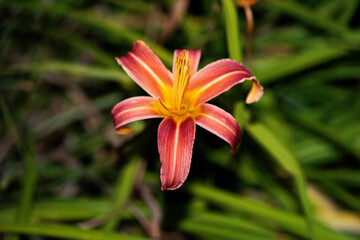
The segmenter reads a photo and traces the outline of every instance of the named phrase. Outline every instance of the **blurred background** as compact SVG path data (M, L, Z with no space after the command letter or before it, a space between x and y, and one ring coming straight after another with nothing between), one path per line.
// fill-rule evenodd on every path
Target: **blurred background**
M22 0L0 0L0 239L151 239L262 239L314 239L335 240L360 239L360 97L360 47L359 0L342 0L260 0L250 7L252 1L212 0L180 0L176 1L116 0L91 1L87 0ZM190 176L179 190L161 192L159 159L156 140L159 119L140 121L130 125L134 133L124 136L115 134L110 111L116 103L126 98L146 94L125 73L113 57L125 55L137 39L144 40L170 70L173 49L201 49L200 69L212 61L230 57L243 62L264 85L264 96L257 104L245 105L244 101L251 84L247 83L237 86L211 101L234 115L242 128L243 138L237 152L232 155L228 143L197 126ZM251 31L251 12L255 24Z

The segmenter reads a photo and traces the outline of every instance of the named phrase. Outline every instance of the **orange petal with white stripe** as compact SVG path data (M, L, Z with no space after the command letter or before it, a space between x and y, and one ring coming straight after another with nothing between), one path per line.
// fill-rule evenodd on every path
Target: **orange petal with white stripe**
M190 169L195 133L195 122L193 118L189 117L183 121L176 121L172 118L165 118L160 124L158 131L158 147L160 155L160 159L162 164L160 175L162 186L162 190L173 190L179 188L183 183L187 177Z
M194 75L197 71L201 55L201 51L199 50L186 50L187 57L189 65L189 73L190 77ZM173 69L172 68L173 75L174 75L176 63L178 56L185 50L180 50L176 49L178 50L174 50Z
M144 89L147 93L155 98L161 98L163 94L172 84L172 76L171 72L167 69L161 61L150 49L143 41L137 41L133 44L132 51L125 56L116 58L117 62L121 65L127 74L140 86Z
M241 130L237 122L232 115L228 113L222 109L214 105L205 103L201 105L201 113L195 118L196 124L213 133L221 138L230 144L233 151L240 141L241 137Z
M111 113L113 118L114 126L118 133L123 134L129 133L128 128L121 128L126 124L138 120L153 118L162 117L155 111L153 105L158 101L150 97L132 97L120 102L112 109Z
M195 74L190 80L187 90L197 99L195 104L199 104L207 101L228 90L233 86L246 80L251 80L255 77L252 77L250 71L242 65L242 64L230 59L223 59L212 63L206 66Z

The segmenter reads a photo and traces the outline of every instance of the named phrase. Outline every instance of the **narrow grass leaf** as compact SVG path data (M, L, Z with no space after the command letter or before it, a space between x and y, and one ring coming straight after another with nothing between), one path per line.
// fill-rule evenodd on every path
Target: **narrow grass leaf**
M115 187L115 193L113 199L113 207L109 212L118 212L118 213L108 220L103 229L110 231L115 229L116 225L121 219L122 214L120 212L124 207L125 203L129 200L133 191L138 174L140 170L141 165L141 161L138 156L134 156L122 169L118 177Z
M308 200L306 188L306 180L303 174L300 166L297 160L291 152L287 148L283 143L279 141L275 135L264 125L260 123L253 124L247 124L246 129L250 134L270 155L285 169L294 177L301 203L305 213L307 219L308 229L311 237L313 237L312 224L312 214L310 208L310 204Z
M306 7L302 4L298 2L291 0L284 1L282 0L269 0L265 2L271 7L269 8L275 8L292 17L295 17L309 24L313 27L317 27L323 30L325 30L332 34L340 34L342 37L352 35L348 28L337 22L326 18L320 15L315 13L312 9Z
M207 240L208 236L214 236L216 240L217 239L222 239L226 240L228 239L257 240L270 240L275 239L262 235L253 234L246 232L242 231L238 231L234 229L230 229L219 226L206 224L191 220L184 220L184 221L180 223L180 228L184 230L183 231L187 232L203 237Z
M37 202L34 206L32 210L31 220L38 219L52 220L67 221L73 221L86 219L95 217L106 214L111 208L111 202L107 199L67 199L61 200L53 199ZM8 207L0 211L0 221L12 221L14 214L17 210L13 207Z
M70 9L61 3L55 3L48 5L40 3L28 3L16 1L9 2L4 2L4 4L0 5L0 8L9 8L15 10L13 11L23 10L38 14L42 12L50 14L54 17L65 17L86 25L96 30L100 33L102 37L106 37L108 41L115 43L119 43L119 40L123 39L129 43L133 43L137 40L144 40L150 47L167 65L171 66L173 61L171 53L167 50L161 46L145 38L141 35L135 32L125 28L121 26L119 22L112 21L96 16L93 12L84 10L76 10L73 8Z
M231 0L222 0L222 8L225 24L226 35L228 50L229 57L239 62L243 62L242 61L241 42L239 32L238 20L235 3Z
M298 125L311 132L316 134L329 141L348 153L355 157L360 161L360 151L354 147L352 146L351 142L348 142L339 138L338 134L331 129L321 124L303 116L297 113L287 112L286 116L292 121Z
M31 224L3 222L0 222L0 232L7 233L12 233L32 235L37 235L58 238L68 239L91 240L144 240L148 238L127 235L119 233L108 233L103 231L95 230L87 230L78 228L65 225L55 224Z
M9 67L4 71L1 72L0 75L6 76L9 75L13 75L21 73L41 74L51 72L58 72L72 75L88 79L92 79L110 81L114 81L120 83L122 87L126 89L130 89L133 85L133 83L127 75L122 71L121 71L120 67L116 70L102 67L92 66L88 66L72 62L68 62L55 60L49 60L45 62L39 62L31 64L21 64L14 66Z
M40 138L47 136L49 134L74 122L82 119L86 116L82 113L79 108L73 108L64 111L50 118L38 125L34 126L34 129L33 129L35 137ZM101 111L101 110L108 109L110 110L113 105L120 99L119 94L114 93L99 97L92 102L97 109Z
M257 63L254 60L254 66L253 70L254 74L261 82L264 85L277 81L279 81L291 75L305 70L330 61L346 55L349 50L349 47L329 46L318 46L320 47L307 49L292 57L277 59L267 60L266 62L262 61Z
M277 138L266 126L260 123L250 124L246 125L246 130L279 164L293 176L298 176L302 175L301 167L296 159L293 155Z
M14 139L18 148L19 154L21 157L23 162L24 172L22 179L22 187L15 219L19 222L26 222L30 215L34 199L33 200L36 186L37 174L35 154L34 152L32 140L28 133L24 134L20 137L20 133L19 133L11 113L6 103L2 96L0 96L0 108L5 120L6 127L11 131Z
M234 213L236 212L256 217L262 220L267 220L274 224L269 224L269 228L276 228L280 227L289 232L306 238L310 237L307 227L306 221L303 218L296 214L271 207L261 202L246 198L239 195L201 184L195 183L190 186L190 191L195 195L210 202L218 207L232 211ZM344 240L352 240L356 239L345 234L339 233L314 221L313 227L316 234L316 240L327 240L331 239Z
M272 230L267 229L263 226L248 219L241 218L236 216L232 216L227 214L223 214L207 211L209 212L205 212L198 214L196 214L191 220L201 223L210 225L215 226L237 230L244 232L246 232L258 234L268 238L272 238L275 236L275 232L270 231Z

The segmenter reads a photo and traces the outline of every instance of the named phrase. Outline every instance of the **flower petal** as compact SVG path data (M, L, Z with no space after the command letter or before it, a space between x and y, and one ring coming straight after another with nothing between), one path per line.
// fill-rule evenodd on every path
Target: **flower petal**
M195 74L190 80L188 87L188 90L193 97L197 99L195 104L199 104L207 101L228 90L233 86L244 81L253 79L249 70L242 65L242 64L230 59L223 59L212 63L206 66Z
M151 97L132 97L120 102L113 108L111 112L113 119L115 128L119 134L124 134L129 133L129 129L125 128L122 128L122 126L128 123L138 120L151 118L162 117L161 115L156 112L153 106L157 101L157 100Z
M252 81L253 81L251 89L246 99L246 103L249 104L259 101L263 94L263 87L262 87L257 79L253 78Z
M133 46L131 51L127 55L122 57L116 58L117 62L121 65L127 74L140 86L150 95L156 98L162 97L164 92L172 85L172 76L171 72L167 69L161 61L150 49L144 42L140 41L136 41Z
M194 75L197 71L201 55L201 50L186 50L187 54L187 57L189 61L189 66L190 70L189 71L190 77ZM173 75L175 70L176 61L178 57L183 50L177 50L179 49L175 50L174 50L173 69L172 68Z
M241 130L237 122L234 117L222 109L214 105L205 103L201 105L201 113L195 118L196 124L202 127L218 136L230 144L233 151L240 141L241 137Z
M173 190L179 188L184 182L188 175L190 167L192 155L192 151L195 135L195 122L193 118L189 117L181 122L174 121L174 118L165 118L160 124L158 131L158 147L160 155L160 159L162 164L160 175L162 186L162 190Z

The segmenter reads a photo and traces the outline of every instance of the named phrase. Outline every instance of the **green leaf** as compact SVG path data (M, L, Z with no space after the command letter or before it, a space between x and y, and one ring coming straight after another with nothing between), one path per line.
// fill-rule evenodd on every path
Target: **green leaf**
M286 170L293 176L301 176L302 174L301 168L298 162L294 156L278 139L266 126L260 123L256 123L252 124L247 124L246 129L249 133L268 153Z
M285 211L269 206L264 203L257 201L232 193L221 190L213 187L200 184L192 184L190 187L190 191L195 195L210 202L218 207L231 211L232 213L236 213L246 214L250 216L255 217L263 221L269 221L270 223L267 228L273 228L277 229L279 227L289 232L306 238L310 237L305 219L294 213ZM314 220L313 224L314 232L317 240L327 240L331 239L344 240L353 240L355 239L347 235L336 232L333 230L324 226ZM263 228L267 225L264 223Z
M294 177L301 203L303 207L307 220L309 234L311 237L313 233L312 228L312 214L310 208L310 204L308 200L306 188L306 181L305 177L302 172L301 168L297 160L294 155L290 152L284 144L280 142L278 138L264 125L260 123L254 124L247 124L246 129L249 133L269 154L286 170Z
M332 34L339 34L343 37L350 37L351 33L347 27L345 27L337 22L326 18L317 14L313 10L298 2L291 0L269 0L265 2L269 5L269 8L274 8L280 10L291 17L295 17L309 24L314 27L318 27L319 28L327 31Z
M124 27L120 26L118 22L107 20L103 18L97 17L94 13L90 11L86 11L76 10L73 8L69 8L64 4L59 3L55 3L50 5L39 3L28 3L24 2L12 1L11 3L7 2L1 5L0 4L1 8L9 8L15 10L25 10L36 14L43 13L47 13L54 17L65 17L77 22L84 24L96 30L100 33L102 37L106 37L108 41L115 43L119 43L119 40L123 39L129 43L133 43L137 40L144 40L150 47L167 65L171 65L173 61L171 53L167 50L161 46L145 38L141 35Z
M22 159L23 163L23 167L25 171L22 178L22 186L21 193L15 219L19 222L25 222L30 218L31 209L33 204L37 178L37 172L35 155L33 143L33 139L29 135L29 133L23 134L21 135L17 128L11 113L5 101L1 95L0 97L0 107L2 115L5 119L6 127L11 131L13 139L14 139L17 145L18 151Z
M148 238L145 238L136 236L132 236L119 233L108 233L103 231L82 229L65 225L55 224L26 224L20 223L0 222L0 232L7 233L12 233L32 235L38 235L50 237L70 239L89 240L144 240Z
M262 225L244 217L232 216L228 214L222 214L208 211L206 212L194 214L194 216L188 219L183 221L182 223L189 222L207 225L211 228L212 226L216 226L233 230L237 230L239 232L256 234L261 235L266 238L274 239L276 233L265 228Z
M127 74L120 70L120 66L117 71L111 68L92 66L88 66L72 62L68 62L55 60L48 60L45 62L39 62L32 64L22 64L7 68L6 70L1 72L0 75L13 75L21 73L26 73L39 74L51 72L59 72L69 74L74 76L81 77L88 79L105 80L110 81L114 81L120 83L122 87L126 89L130 89L133 83L130 79Z
M36 137L38 138L42 138L53 132L70 124L76 121L80 120L84 118L84 116L78 107L76 108L72 108L62 112L60 112L56 115L46 120L35 126L33 130ZM93 100L93 105L99 110L110 109L119 99L119 94L114 93L99 97Z
M216 239L227 239L231 240L231 239L254 240L267 240L274 239L276 238L271 238L263 235L259 235L233 229L226 228L219 226L215 225L211 225L204 223L200 223L196 221L188 220L181 222L180 227L182 229L187 232L203 237L203 239L208 239L209 235L215 238Z
M309 49L304 50L297 54L293 56L279 59L275 59L267 60L266 62L262 61L254 62L253 70L254 74L260 81L262 85L265 85L277 81L281 80L291 75L305 70L330 61L341 57L347 54L349 50L349 47L329 45L330 46L317 46L316 48L312 47Z
M317 134L323 138L336 145L336 146L349 153L360 161L360 151L354 147L353 148L352 143L347 141L340 138L339 137L337 133L330 128L302 115L297 113L287 112L286 116L298 125L307 130Z
M134 156L122 169L118 177L115 187L115 193L113 199L113 207L109 212L119 212L115 215L109 219L105 226L105 230L113 230L116 226L116 224L121 220L121 215L120 210L123 209L126 202L129 201L134 188L137 177L141 167L141 161L138 156Z
M224 16L225 24L226 34L228 50L229 57L239 62L243 62L242 61L241 42L240 39L238 23L238 19L236 10L236 6L233 0L222 0L223 18Z

